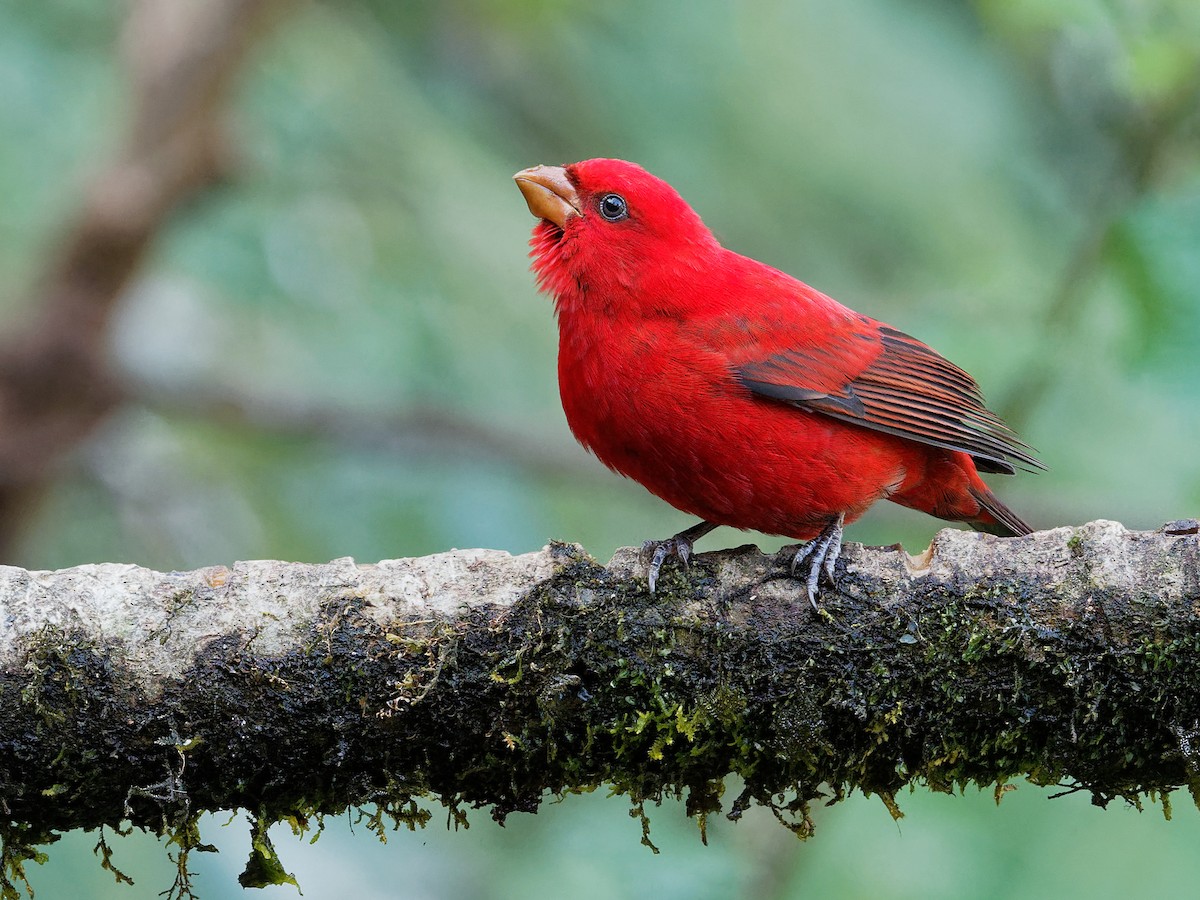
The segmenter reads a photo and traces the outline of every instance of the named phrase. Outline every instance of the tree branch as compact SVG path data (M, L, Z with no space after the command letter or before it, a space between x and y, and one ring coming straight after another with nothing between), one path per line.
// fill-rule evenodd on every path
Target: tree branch
M569 544L521 556L477 549L361 566L346 558L323 565L253 562L172 574L106 563L47 573L0 567L0 790L6 846L28 846L65 829L122 823L194 835L197 812L242 807L263 824L377 806L374 822L425 823L430 802L488 808L494 818L537 809L544 796L610 784L636 804L686 793L690 815L740 815L753 801L768 806L802 837L811 833L808 803L858 790L881 795L897 815L892 795L912 782L947 791L971 784L1001 786L1014 777L1090 791L1098 804L1200 786L1200 525L1187 519L1154 532L1133 532L1104 521L1009 540L946 529L922 556L849 543L820 615L812 613L784 563L749 547L699 556L686 576L673 568L654 599L647 595L637 551L621 550L606 569ZM741 794L722 802L724 779L740 776Z

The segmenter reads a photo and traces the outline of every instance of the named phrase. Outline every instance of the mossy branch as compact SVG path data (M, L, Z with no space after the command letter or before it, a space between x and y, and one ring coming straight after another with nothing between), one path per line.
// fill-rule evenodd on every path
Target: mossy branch
M359 566L347 558L323 565L252 562L188 572L158 573L132 566L95 565L49 573L0 568L0 796L10 843L25 848L61 830L130 824L184 836L181 849L200 843L186 827L200 811L245 807L259 824L288 819L296 827L351 806L376 810L372 822L423 824L431 803L486 808L496 818L537 809L545 796L611 784L639 806L667 795L686 795L691 815L738 814L755 802L769 806L802 837L811 832L808 803L860 790L890 798L910 782L948 791L969 784L1000 786L1017 777L1089 791L1098 803L1200 789L1200 541L1193 521L1132 533L1108 521L1005 540L967 532L944 530L918 559L897 548L845 547L836 590L822 595L822 613L814 615L783 561L748 548L700 555L686 574L670 567L657 596L648 597L636 552L623 550L606 569L569 544L522 556L478 550ZM726 778L737 775L742 793L722 799Z

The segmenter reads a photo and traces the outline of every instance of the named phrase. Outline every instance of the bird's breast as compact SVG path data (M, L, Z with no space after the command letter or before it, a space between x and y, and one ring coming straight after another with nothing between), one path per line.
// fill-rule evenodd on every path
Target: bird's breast
M677 341L674 327L662 323L612 324L602 321L563 329L560 336L559 367L560 392L567 420L577 438L605 463L627 475L639 462L674 444L680 421L698 421L719 393L738 388L720 358Z

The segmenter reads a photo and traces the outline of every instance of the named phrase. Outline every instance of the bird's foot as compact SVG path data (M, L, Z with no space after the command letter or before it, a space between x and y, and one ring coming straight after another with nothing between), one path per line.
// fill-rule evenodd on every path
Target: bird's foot
M717 525L703 521L679 533L668 539L660 541L649 540L643 544L642 553L650 555L647 576L650 593L654 593L662 565L672 555L678 559L686 571L692 554L694 542L714 529Z
M796 552L791 564L791 574L796 577L802 564L807 564L807 571L805 579L805 593L814 610L819 611L816 600L822 574L830 587L835 584L834 571L835 565L840 555L843 534L844 514L839 514L828 522L821 532Z

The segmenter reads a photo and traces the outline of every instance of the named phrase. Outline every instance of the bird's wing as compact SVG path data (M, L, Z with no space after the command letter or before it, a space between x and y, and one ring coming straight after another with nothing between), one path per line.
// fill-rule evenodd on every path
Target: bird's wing
M934 446L965 452L973 457L980 471L1014 474L1015 464L1028 469L1045 468L999 417L986 408L979 387L969 375L923 343L902 332L862 317L860 324L869 326L846 330L819 344L806 341L734 367L735 376L751 392L848 422Z

